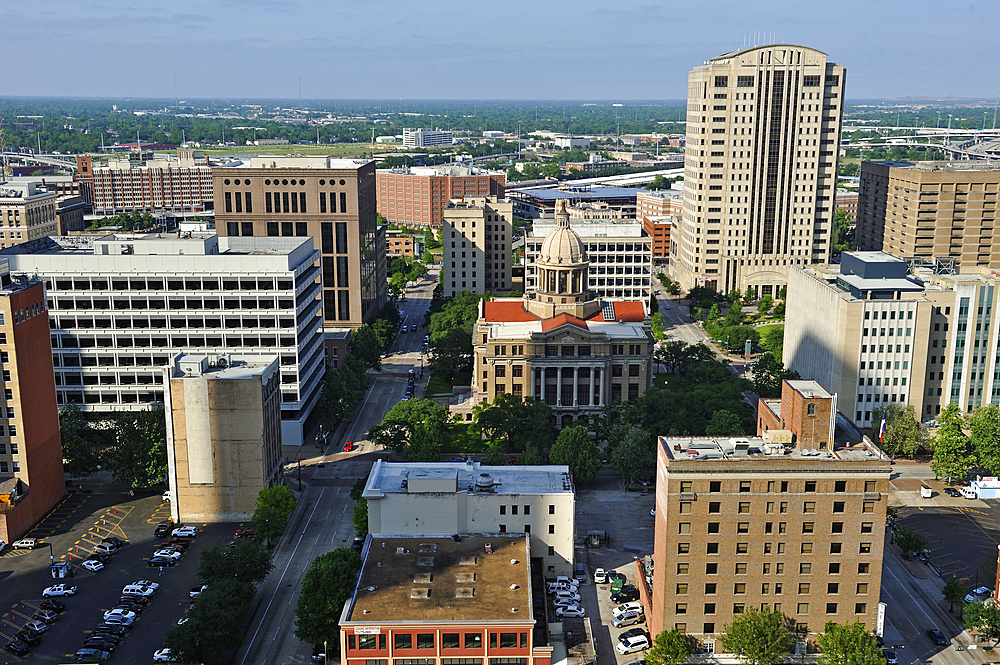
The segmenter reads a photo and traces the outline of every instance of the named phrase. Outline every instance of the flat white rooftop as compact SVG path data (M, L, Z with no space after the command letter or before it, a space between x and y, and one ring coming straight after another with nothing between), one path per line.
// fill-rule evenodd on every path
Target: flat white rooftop
M570 478L568 466L551 465L541 466L485 466L477 462L405 463L392 463L378 460L372 470L364 494L367 498L377 498L386 494L398 493L403 494L442 490L433 488L449 487L451 493L462 492L474 492L498 494L573 494L573 488Z

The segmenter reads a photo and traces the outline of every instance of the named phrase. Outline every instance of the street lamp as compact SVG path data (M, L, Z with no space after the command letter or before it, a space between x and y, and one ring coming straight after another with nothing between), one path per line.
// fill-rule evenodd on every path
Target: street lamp
M328 651L327 642L328 641L324 640L324 665L328 665Z

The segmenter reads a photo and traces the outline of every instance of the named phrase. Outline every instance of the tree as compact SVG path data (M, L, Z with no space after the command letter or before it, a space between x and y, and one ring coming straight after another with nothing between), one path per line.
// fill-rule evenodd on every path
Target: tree
M145 411L123 412L115 414L113 430L114 442L106 449L102 458L115 481L132 488L144 488L162 482L167 471L165 414L163 407Z
M198 598L185 623L171 627L164 639L165 646L178 655L182 663L195 663L221 662L229 653L238 649L242 640L244 615L254 595L254 589L252 585L234 580L223 580L211 585Z
M756 291L752 285L748 285L745 290L743 298L742 297L743 302L748 304L756 300Z
M745 436L746 432L742 421L738 415L728 410L722 409L714 413L705 430L705 435L714 437L737 436Z
M841 624L830 622L826 624L825 632L817 637L822 650L819 660L819 665L885 665L885 657L874 636L861 621L856 621L849 624Z
M350 353L360 359L364 364L366 368L374 369L378 370L381 369L381 358L382 348L379 343L377 336L371 325L364 324L350 334Z
M371 326L379 346L383 351L391 345L396 335L396 325L387 319L379 318L373 322Z
M556 432L551 422L552 409L542 401L506 393L495 397L493 403L481 402L473 407L474 421L473 427L487 438L502 446L508 452L526 451L530 446L542 451L548 451L554 441Z
M358 536L364 538L369 533L368 522L368 503L367 499L362 497L357 502L353 510L352 523Z
M289 517L295 509L298 501L286 485L276 485L269 488L262 489L259 494L255 511L251 519L257 537L263 538L268 541L279 536L283 531Z
M689 637L675 629L665 630L656 635L650 648L645 657L646 665L681 665L694 651Z
M970 441L973 447L975 463L984 470L987 476L1000 476L1000 408L993 404L977 407L967 418L967 422L970 432Z
M370 441L387 449L403 452L410 446L419 427L423 429L423 435L431 437L444 444L448 437L448 411L447 407L431 399L413 399L396 403L383 419L382 423L369 431L368 437Z
M768 398L780 398L782 381L786 379L793 380L801 378L797 371L788 370L770 353L764 353L759 358L754 368L753 389L758 396Z
M991 639L1000 640L1000 609L993 603L976 602L965 605L962 612L962 618L966 628L977 630Z
M650 440L650 436L647 432L640 428L623 424L612 431L612 448L610 456L613 468L628 481L645 480L651 478L655 470L656 458L655 450Z
M651 318L651 330L655 339L658 340L666 339L666 334L664 331L664 323L662 314L659 312L655 312Z
M783 345L784 325L778 324L764 327L760 332L760 342L766 351L770 352L776 361L781 363L783 355ZM777 307L774 311L777 312Z
M70 403L59 412L60 432L64 463L64 471L73 477L89 476L99 470L100 463L97 444L97 434L77 403Z
M202 552L199 559L198 575L202 583L212 585L227 580L233 580L255 586L266 579L274 567L272 554L261 542L251 538L239 538L233 547L222 548L218 547L210 548Z
M964 421L958 404L950 403L942 411L938 418L939 427L932 437L931 444L934 454L931 467L937 477L947 478L950 482L952 478L964 479L967 475L970 458L968 451L969 440L963 430Z
M669 184L666 180L661 174L658 174L644 187L648 190L660 190L668 188Z
M901 549L904 559L909 559L909 553L920 552L926 547L929 542L927 538L918 532L911 528L899 528L894 533L893 538L895 542Z
M551 464L567 465L576 483L585 485L598 475L603 466L599 450L595 442L591 438L586 427L582 425L576 425L562 430L557 437L549 452L549 460Z
M949 612L953 612L954 605L963 603L966 593L965 589L953 574L946 582L942 590L942 595L944 600L949 603Z
M897 403L893 403L873 410L872 422L881 425L883 412L886 416L886 429L879 446L887 453L893 456L913 457L920 448L923 440L923 433L916 419L915 408L911 405L903 406Z
M333 644L339 643L339 620L344 604L353 592L361 562L360 554L348 548L338 548L315 558L304 576L296 609L295 634L299 639L314 646L320 646L327 642Z
M323 386L318 406L323 417L332 428L348 417L364 393L366 385L366 372L363 362L355 355L348 353L342 359L337 368L328 368L325 373Z
M461 371L470 366L473 350L472 345L471 332L463 327L453 327L442 333L432 333L430 343L430 363L432 371L436 374L451 380Z
M758 303L758 313L763 316L766 316L771 309L774 303L774 300L772 296L768 294L764 294Z
M734 618L731 624L725 626L722 642L728 652L738 654L742 661L748 665L774 665L789 653L794 641L789 631L786 618L781 612L767 608L759 610L749 606L745 611Z

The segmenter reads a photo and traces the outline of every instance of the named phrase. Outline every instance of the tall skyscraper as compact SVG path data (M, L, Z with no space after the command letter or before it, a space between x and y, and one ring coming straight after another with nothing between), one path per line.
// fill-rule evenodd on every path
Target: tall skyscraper
M758 296L775 293L786 283L790 266L828 262L831 249L839 139L846 72L843 65L828 62L825 53L806 47L782 44L748 48L723 54L692 70L689 75L683 221L672 239L671 270L683 287L706 286L723 292L752 286Z

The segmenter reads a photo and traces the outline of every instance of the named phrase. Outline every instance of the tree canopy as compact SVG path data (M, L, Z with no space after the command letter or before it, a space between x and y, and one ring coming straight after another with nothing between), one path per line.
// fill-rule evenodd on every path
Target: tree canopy
M338 548L315 558L304 576L296 609L295 636L312 646L321 646L325 643L339 644L339 619L344 604L353 591L361 561L360 553L348 548Z
M898 403L891 403L883 407L878 407L873 410L872 417L873 426L876 430L875 439L881 423L883 412L886 416L886 430L879 445L883 451L893 456L913 457L923 444L924 435L921 427L917 421L914 407L910 405L904 406Z
M144 488L162 482L167 472L166 433L165 413L163 407L148 410L121 412L114 415L113 441L102 454L102 460L116 482L121 483L131 488Z
M931 438L931 445L934 456L930 465L936 476L949 479L954 478L964 480L967 474L970 460L969 449L969 439L963 431L964 421L958 404L950 403L943 409L937 420L939 426Z
M722 642L727 651L738 655L745 665L775 665L789 653L794 643L786 618L781 612L766 608L759 610L753 607L748 607L733 619L732 623L725 626Z
M481 402L473 407L474 421L473 428L491 441L491 445L499 446L507 452L527 451L530 447L540 451L548 451L555 439L556 431L551 422L552 409L543 402L530 397L522 397L508 393L495 396L493 403Z
M850 624L842 624L831 622L826 624L825 632L819 635L817 639L822 649L819 659L820 665L885 665L886 659L874 636L861 621L856 621Z
M571 427L564 428L557 437L549 452L549 461L553 464L567 465L576 483L585 485L598 475L603 466L599 449L596 444L591 438L586 427L582 425L576 425Z
M1000 476L1000 407L991 404L977 407L967 418L967 422L970 433L970 442L973 446L975 463L989 476Z
M770 352L761 355L753 368L753 389L758 396L766 398L775 398L780 397L782 380L795 380L801 378L798 372L786 369Z
M675 629L662 631L654 637L651 647L644 658L647 665L680 665L686 661L687 657L694 653L691 638Z
M98 441L98 434L78 404L70 403L59 412L60 432L64 463L64 471L73 477L81 477L88 476L96 472L100 465L100 453Z

